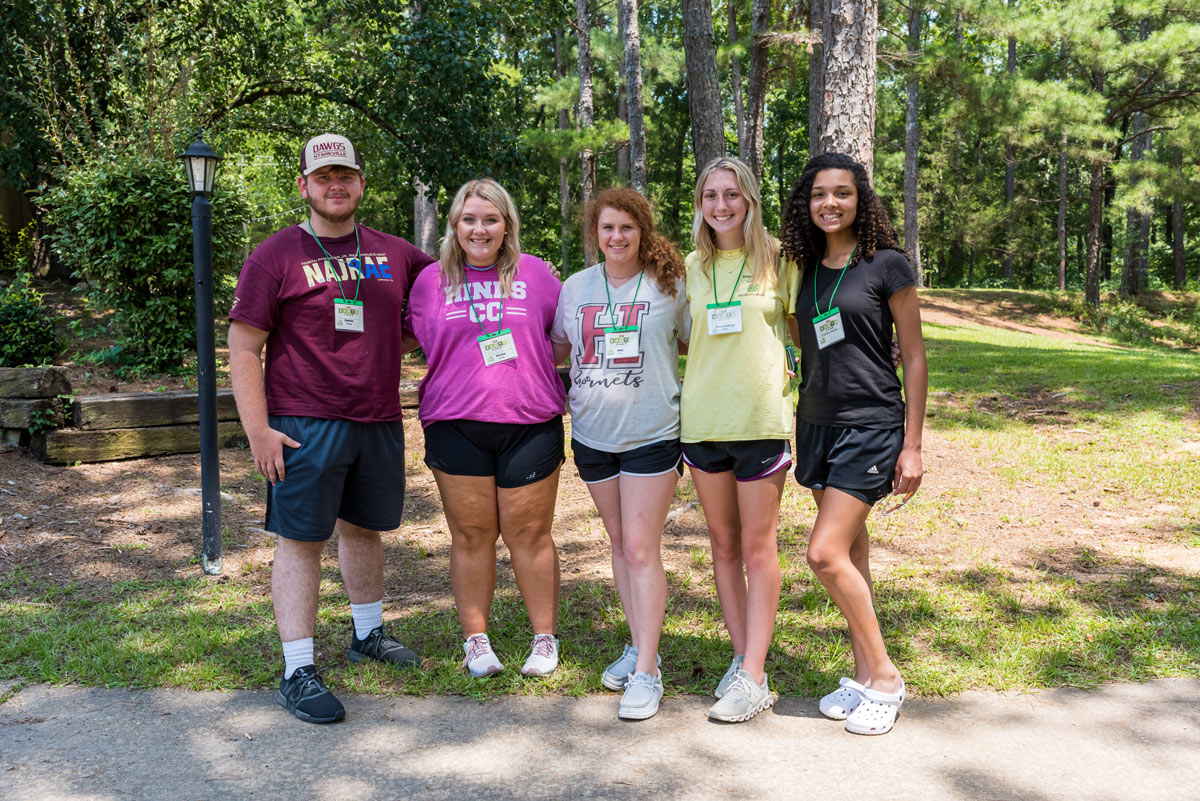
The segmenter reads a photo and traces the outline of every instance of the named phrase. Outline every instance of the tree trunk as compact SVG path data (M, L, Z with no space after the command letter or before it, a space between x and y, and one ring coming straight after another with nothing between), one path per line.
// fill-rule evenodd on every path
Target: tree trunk
M589 0L576 0L578 48L578 68L580 84L580 95L578 121L586 137L592 133L586 129L593 127L593 97L591 55ZM585 207L593 199L595 191L595 154L586 143L581 152L582 171L581 182L581 200ZM596 250L589 237L584 236L585 266L596 263Z
M821 41L809 46L809 114L808 123L809 145L809 156L813 157L819 153L819 138L820 122L823 108L825 67L824 62L826 21L825 17L827 0L810 0L810 30Z
M413 207L414 223L414 245L432 259L436 259L438 255L437 241L438 237L438 210L436 196L436 192L418 179L414 179L413 183L415 191Z
M696 168L698 172L710 161L725 155L724 132L716 64L715 36L713 30L710 0L683 0L684 41L688 92Z
M918 112L919 83L915 65L920 51L922 12L919 6L914 4L910 16L908 30L908 53L913 65L906 82L905 127L904 206L904 242L908 260L916 278L916 287L923 286L919 239L918 184L919 127Z
M626 88L630 137L630 181L633 188L644 195L648 192L647 179L646 142L643 106L642 75L638 13L638 0L620 0L620 5L624 11L626 32L624 50Z
M818 133L818 152L840 152L850 155L864 166L869 176L873 175L873 145L876 109L876 80L877 0L825 0L825 13L822 27L824 39L824 90Z
M560 270L565 275L570 272L570 254L569 243L571 223L570 214L570 183L569 179L570 159L564 156L559 159L560 223L560 243L561 253ZM554 52L557 79L562 80L566 75L566 68L564 56L564 29L556 28L554 34ZM560 131L567 131L570 125L569 112L564 108L557 112L557 124Z
M745 129L746 148L740 151L741 157L751 168L757 178L761 180L763 169L763 127L765 111L765 98L767 83L768 47L764 37L769 32L771 5L770 0L753 0L752 15L752 44Z
M1003 260L1003 278L1006 283L1011 285L1014 273L1013 264L1014 212L1015 190L1015 158L1014 149L1011 143L1005 143L1005 162L1006 166L1005 181L1005 206L1006 210L1005 221L1006 237ZM1011 36L1008 39L1007 70L1010 77L1015 76L1016 70L1016 38Z
M731 54L731 76L732 94L734 102L739 158L746 162L749 146L746 134L746 123L742 87L741 66L740 59L735 50ZM734 48L738 45L737 11L740 3L731 0L727 0L729 45Z
M623 44L618 56L617 115L622 122L629 123L628 102L628 93L625 79L627 67L627 47ZM618 177L628 183L630 179L630 143L620 143L617 150L617 171ZM625 0L616 0L618 43L626 43L628 33L627 24L627 10Z
M1177 291L1183 288L1187 281L1185 255L1183 201L1177 196L1172 201L1172 248L1174 272L1173 286ZM1175 147L1173 151L1173 165L1177 174L1181 173L1183 165L1181 148Z
M1105 163L1094 156L1095 161L1090 165L1089 208L1087 235L1087 261L1085 283L1085 302L1098 309L1100 305L1100 275L1099 270L1101 227L1104 205ZM1096 70L1093 75L1094 87L1098 91L1102 91L1103 75ZM1103 143L1095 143L1097 150L1103 150Z
M1139 272L1140 263L1147 244L1143 239L1142 233L1144 212L1131 206L1126 212L1126 232L1127 244L1124 255L1119 292L1121 297L1128 298L1139 293L1141 284ZM1147 136L1141 133L1146 126L1145 115L1140 112L1133 114L1132 127L1134 135L1130 144L1129 156L1130 170L1130 190L1135 192L1142 179L1140 174L1141 166L1147 147Z
M1067 135L1065 131L1061 135L1059 157L1059 195L1057 225L1058 253L1059 257L1058 274L1058 290L1063 291L1066 287L1066 270L1067 248L1066 217L1068 185L1067 154Z

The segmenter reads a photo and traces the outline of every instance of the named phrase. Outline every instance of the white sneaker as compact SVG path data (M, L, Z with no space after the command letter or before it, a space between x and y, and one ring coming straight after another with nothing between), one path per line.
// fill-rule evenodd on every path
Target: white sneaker
M648 673L638 672L629 677L619 708L618 717L627 720L642 720L650 718L657 713L664 690L662 680L662 674L660 670L653 678Z
M775 698L769 689L766 674L761 684L755 683L749 673L744 670L738 669L723 698L710 708L708 716L714 719L729 722L740 722L748 720L774 704Z
M462 663L462 667L466 668L472 677L480 678L501 672L504 668L494 651L486 634L482 633L470 636L463 645L465 656Z
M549 634L536 634L533 641L530 654L521 670L522 674L528 676L547 676L558 667L559 640L556 636Z
M714 696L719 699L724 696L735 677L735 675L742 667L744 660L744 654L736 654L733 659L729 667L723 676L714 692Z

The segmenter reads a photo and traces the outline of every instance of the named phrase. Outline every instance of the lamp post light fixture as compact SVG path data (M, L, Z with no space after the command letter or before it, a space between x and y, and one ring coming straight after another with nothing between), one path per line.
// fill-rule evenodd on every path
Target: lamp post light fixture
M212 193L219 156L201 139L201 131L197 130L196 139L179 157L185 164L189 188L193 195L191 214L193 234L197 360L201 457L202 525L203 537L202 564L205 574L219 575L222 569L221 504L219 486L219 467L216 410L214 317L212 258L211 207L208 197Z

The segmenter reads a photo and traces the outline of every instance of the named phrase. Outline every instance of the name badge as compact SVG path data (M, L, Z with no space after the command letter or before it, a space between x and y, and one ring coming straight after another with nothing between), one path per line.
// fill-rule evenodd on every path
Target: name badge
M492 335L485 335L477 338L485 366L489 367L504 362L517 358L514 336L510 329L503 329Z
M635 325L630 327L616 327L606 329L604 335L606 357L612 359L637 358L639 351L640 338L638 329Z
M341 299L334 299L335 321L335 330L339 331L360 333L364 332L364 309L362 301Z
M814 325L819 349L823 349L844 339L845 333L840 316L840 309L836 307L813 318Z
M707 304L707 313L708 331L709 335L718 335L742 332L741 304L739 300L728 304Z

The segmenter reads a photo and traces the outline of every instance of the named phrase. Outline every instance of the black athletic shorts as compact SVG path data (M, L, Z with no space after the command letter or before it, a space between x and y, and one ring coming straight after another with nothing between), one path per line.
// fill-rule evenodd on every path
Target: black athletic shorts
M463 420L436 421L425 427L425 465L451 475L474 476L494 476L497 488L515 488L535 483L552 475L564 461L564 431L562 417L557 416L545 422L530 424L513 424Z
M786 470L792 463L789 440L774 440L712 441L682 444L684 459L691 468L710 473L733 471L737 481L753 481L767 477L781 470Z
M405 486L403 430L401 420L372 423L289 416L269 416L269 425L302 444L299 449L283 447L285 475L274 487L267 483L266 529L288 539L317 542L326 540L331 536L337 517L368 530L387 531L399 527L402 515Z
M832 487L854 496L872 506L892 491L895 467L903 444L904 428L878 429L821 426L797 421L797 465L795 473L797 481L807 488L821 490Z
M664 440L622 452L616 453L593 449L572 438L572 448L576 465L581 479L588 484L604 482L622 475L635 476L658 476L672 471L681 476L683 472L681 447L679 439Z

